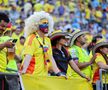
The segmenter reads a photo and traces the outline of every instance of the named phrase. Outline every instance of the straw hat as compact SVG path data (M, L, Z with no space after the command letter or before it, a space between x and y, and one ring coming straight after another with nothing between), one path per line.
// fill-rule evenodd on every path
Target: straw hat
M60 31L62 30L56 30L58 31L53 31L55 32L51 33L49 37L50 37L51 41L52 42L63 36L68 39L70 39L70 37L69 33L65 32Z
M51 40L54 40L62 36L65 36L66 34L67 33L60 31L62 30L59 30L52 32L49 37L50 37Z
M81 35L89 33L88 31L83 31L77 30L73 30L72 35L71 33L70 45L68 46L72 46L73 45L75 40Z
M93 51L92 49L93 56L95 54L98 48L103 46L108 47L108 42L103 41L101 42L100 42L94 46Z

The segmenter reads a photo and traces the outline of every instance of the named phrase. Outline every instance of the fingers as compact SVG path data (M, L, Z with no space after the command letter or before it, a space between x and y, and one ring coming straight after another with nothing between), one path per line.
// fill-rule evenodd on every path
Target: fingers
M88 81L92 80L88 77L86 77L86 80Z
M69 78L65 75L62 75L58 77L63 77L63 78L67 79Z
M14 46L15 44L9 41L8 41L4 43L5 45L5 47L10 48Z

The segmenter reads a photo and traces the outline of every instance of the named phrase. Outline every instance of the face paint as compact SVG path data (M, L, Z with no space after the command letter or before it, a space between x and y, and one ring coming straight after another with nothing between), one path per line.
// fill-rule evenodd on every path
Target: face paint
M39 23L39 28L43 33L47 34L48 32L48 20L46 19L41 19Z
M48 24L41 24L40 23L39 28L42 32L46 34L47 32L48 34Z

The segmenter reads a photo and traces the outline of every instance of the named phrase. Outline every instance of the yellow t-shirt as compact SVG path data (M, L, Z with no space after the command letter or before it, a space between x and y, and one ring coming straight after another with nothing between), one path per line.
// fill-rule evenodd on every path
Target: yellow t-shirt
M43 5L39 3L38 3L34 5L34 10L37 11L37 12L42 10L43 9Z
M5 47L4 49L0 50L0 72L5 72L6 70L7 60L6 56L7 50ZM1 37L0 38L0 44L4 43L5 42L11 38L7 36L3 36Z
M31 45L30 42L31 34L27 39L25 43L23 54L24 55L29 55L33 56L35 60L32 62L36 65L31 65L35 67L32 67L33 72L32 75L34 75L37 76L35 75L42 76L47 76L48 72L47 68L45 68L49 65L45 65L45 63L43 51L42 46L41 47L40 43L36 37L33 39L32 40ZM51 43L49 38L45 37L44 40L45 46L49 47L48 48L48 52L47 50L48 56L48 57L52 56L52 52ZM41 39L43 43L43 39L39 37L40 41Z
M69 47L69 52L73 60L79 62L80 63L89 62L90 60L90 58L87 52L88 51L86 51L82 48L79 47L75 45L73 45L70 49ZM85 74L86 76L91 77L92 76L91 73L92 75L91 66L88 66L88 67L81 69L81 72ZM68 68L67 73L68 76L73 77L79 77L79 75L71 69L70 71L70 68Z
M97 58L95 59L95 63L93 65L93 83L96 83L97 80L99 80L99 66L96 64L99 62L101 62L105 64L106 66L106 62L103 56L99 53L97 53ZM103 78L102 76L103 80L103 82L105 82L105 78L103 74ZM107 84L108 82L108 74L106 78Z
M24 45L22 45L19 43L17 43L15 47L16 49L16 54L20 56L22 54L24 47Z
M14 39L19 39L20 36L19 36L14 33L12 35L13 40Z
M85 17L86 19L90 19L90 14L91 12L89 8L86 8L85 10L86 16Z
M47 3L43 6L44 11L50 13L54 10L54 6Z
M74 3L70 1L69 4L70 11L74 11L75 9L75 3Z

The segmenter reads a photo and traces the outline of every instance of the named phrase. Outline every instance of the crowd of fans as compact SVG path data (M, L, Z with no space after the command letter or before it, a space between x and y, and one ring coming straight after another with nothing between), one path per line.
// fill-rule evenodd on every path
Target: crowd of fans
M1 20L0 37L0 49L4 52L4 48L7 48L7 57L5 58L9 59L8 63L9 64L4 66L7 70L11 70L13 72L17 72L18 70L22 70L21 74L23 73L27 73L31 74L35 72L34 74L41 74L46 75L47 71L46 70L47 63L50 63L49 59L48 60L44 60L45 57L49 58L49 55L53 55L52 61L54 70L54 72L52 72L53 70L49 71L49 75L54 75L54 73L59 76L64 76L67 74L68 70L68 63L71 67L71 68L75 70L81 77L85 78L89 81L92 76L91 71L91 67L94 63L98 66L94 66L99 69L99 67L104 69L108 69L107 62L108 44L103 42L100 46L97 45L98 41L103 40L108 40L108 0L3 0L1 1L0 2L0 12L4 12L7 16L8 14L9 20L5 22L7 23L6 28L5 30L1 29L2 25L1 24L5 25L4 23L5 19L3 17L3 22L1 17L0 21ZM57 31L57 36L55 32L55 34L51 36L49 35L51 41L52 46L47 46L51 43L47 37L44 38L44 34L48 34L48 30L51 26L54 19L54 31ZM32 57L34 57L40 59L40 56L42 60L37 63L39 66L35 66L40 69L35 70L30 68L28 68L30 63L31 66ZM86 44L86 40L85 36L88 32L91 34L86 37L88 38L88 42ZM69 38L65 37L67 32L69 32ZM36 38L34 40L34 36L30 33L34 33L35 32L35 33ZM97 79L94 79L94 88L96 88L95 84ZM50 18L49 13L53 18L53 20L48 18ZM39 27L38 31L34 23ZM76 73L72 71L74 76L76 77ZM93 53L101 53L101 55L99 54L97 55ZM102 58L103 61L100 60L99 57ZM94 78L95 76L95 72L93 72ZM95 45L99 46L95 48L94 47ZM33 60L32 64L34 65L34 61ZM92 70L96 71L93 67ZM42 15L40 14L45 14L46 16ZM31 36L27 37L27 34ZM38 67L43 65L41 68ZM13 81L17 80L18 79L14 79ZM46 11L44 12L39 12L41 11ZM2 57L2 55L3 53L0 53ZM70 44L70 47L67 46ZM36 31L32 31L33 29ZM33 43L31 43L32 41L33 39ZM1 43L3 43L3 47L2 45ZM37 44L35 43L39 43L39 45ZM91 51L95 49L95 51ZM22 57L22 53L24 54ZM43 54L44 57L41 56ZM44 70L43 66L45 66ZM72 76L69 74L68 72L69 76ZM38 48L41 47L42 49ZM53 49L51 52L52 47ZM102 57L103 55L104 59ZM23 63L23 65L20 64ZM24 32L25 29L25 34ZM86 30L87 32L84 31ZM71 36L71 41L70 39ZM33 51L36 50L38 51ZM45 53L48 52L47 54ZM67 50L68 47L68 51Z
M63 31L69 31L73 29L74 28L80 29L82 30L86 30L90 31L93 35L100 33L104 35L106 39L107 38L108 38L107 30L108 28L108 24L107 26L108 20L107 22L108 16L108 4L107 6L108 1L106 0L67 0L69 1L61 0L19 0L8 0L11 2L6 3L7 2L4 0L6 2L4 3L1 3L0 8L1 11L4 11L9 15L10 19L11 20L13 25L18 26L20 22L24 20L36 11L41 11L43 10L51 14L52 14L53 18L55 22L55 30L57 30L59 29Z

